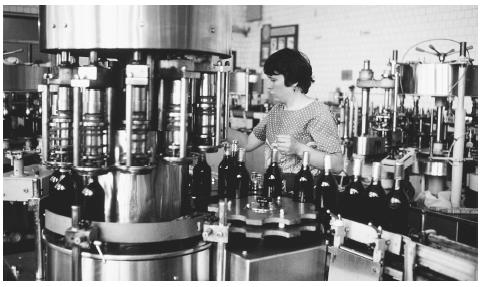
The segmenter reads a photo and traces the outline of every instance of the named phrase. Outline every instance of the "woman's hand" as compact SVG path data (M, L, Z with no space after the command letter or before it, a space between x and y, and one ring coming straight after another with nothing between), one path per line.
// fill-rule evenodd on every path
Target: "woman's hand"
M277 139L275 143L272 144L273 147L276 143L276 145L280 153L288 155L295 154L297 155L300 144L295 138L290 135L277 135L276 139Z

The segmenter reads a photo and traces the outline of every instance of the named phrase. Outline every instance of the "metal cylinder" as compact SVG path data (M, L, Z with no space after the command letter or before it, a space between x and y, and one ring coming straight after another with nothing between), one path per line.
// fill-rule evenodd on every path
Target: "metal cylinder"
M464 101L466 81L464 76L460 78L458 85L458 96L457 107L455 112L454 133L454 137L456 141L453 148L452 180L452 191L451 198L452 208L460 207L463 173L463 167L465 139L465 119L466 113L464 107ZM462 42L460 50L465 54L466 47L466 43ZM459 70L461 74L466 73L466 68L462 65Z
M367 129L368 127L368 120L369 100L369 89L363 88L362 89L362 111L361 130L361 134L362 136L367 135L368 131Z
M24 174L24 162L22 153L21 152L14 155L13 156L11 160L12 160L13 170L13 175L16 176L23 176Z
M133 91L133 86L131 85L127 85L126 90L126 117L125 121L126 129L125 128L126 134L126 165L128 166L132 166L132 111Z
M57 105L56 106L58 112L71 112L72 110L72 101L71 88L69 87L60 86L58 89Z
M80 106L81 108L81 101L80 88L74 86L73 91L73 165L75 166L79 166L80 164L80 143L81 145L80 138L80 129L81 111Z
M436 132L436 142L438 143L442 142L442 138L443 120L443 115L444 107L442 106L437 106L437 113Z
M87 281L97 281L101 280L108 281L144 281L153 280L157 281L176 280L183 280L187 281L192 280L205 281L209 280L210 269L209 265L210 259L210 243L201 243L194 247L170 252L154 252L147 254L105 254L106 263L102 262L102 258L99 254L86 251L82 252L82 270L81 279ZM46 280L67 281L71 280L71 251L58 244L47 241L46 248L47 260L46 265Z
M108 52L112 49L141 49L194 51L217 54L229 58L230 50L232 25L231 20L231 10L229 6L188 5L178 6L173 5L111 6L68 6L52 5L40 7L40 41L41 49L53 52L60 50L106 49Z

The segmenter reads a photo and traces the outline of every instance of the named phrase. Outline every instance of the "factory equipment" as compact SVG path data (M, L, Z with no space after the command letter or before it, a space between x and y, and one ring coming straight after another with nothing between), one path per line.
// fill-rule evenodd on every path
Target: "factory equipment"
M42 142L42 157L45 165L60 172L54 193L47 198L48 204L45 216L44 238L47 257L45 264L45 279L52 280L209 280L210 244L199 240L204 216L192 216L187 198L188 170L192 152L215 152L225 138L228 119L227 99L229 64L224 59L229 56L231 27L228 7L216 6L89 6L82 7L57 6L43 6L40 10L41 49L59 55L57 64L39 88L42 95L42 126L44 136ZM80 65L83 56L88 56L88 63Z
M411 280L442 278L477 281L477 249L443 237L427 229L429 210L422 211L419 233L386 231L381 227L354 221L320 208L316 202L297 202L286 196L266 197L249 190L252 195L222 200L207 207L215 216L192 212L187 193L188 170L193 152L215 152L226 137L228 118L229 65L225 60L229 53L230 28L228 8L220 6L41 6L42 49L60 56L58 62L39 87L42 94L42 133L42 164L27 182L33 190L28 190L26 199L36 213L36 279L59 280L225 280L378 280L382 279ZM416 167L418 149L428 147L428 128L433 129L435 120L416 110L424 136L409 149L410 143L397 134L408 131L407 111L402 111L402 95L412 93L419 98L422 85L411 74L417 69L398 64L395 52L390 68L376 81L367 60L356 84L362 91L361 132L356 134L353 122L359 110L354 108L353 89L343 104L343 139L348 151L355 140L356 163L368 174L367 159L390 156L383 160L382 175L397 166L396 183L409 180L403 168ZM442 190L449 163L427 152L428 161L417 169L423 174L438 178L427 181L428 188ZM385 89L385 103L375 125L369 130L369 91L373 88ZM475 130L471 129L466 146L457 132L450 148L454 150L454 161L458 167L463 156L457 148L466 148L474 155ZM15 171L4 182L18 183L21 167L21 152L10 155L14 159ZM52 193L46 199L45 224L41 235L39 202L49 189ZM469 197L475 196L478 170L468 172ZM356 171L355 185L363 184L361 168ZM455 127L460 123L461 109L455 109ZM327 225L321 216L329 213L332 218ZM465 85L458 83L458 96L462 95ZM345 192L345 183L341 182L337 191ZM83 56L88 56L88 63L79 65ZM46 257L42 251L42 236Z

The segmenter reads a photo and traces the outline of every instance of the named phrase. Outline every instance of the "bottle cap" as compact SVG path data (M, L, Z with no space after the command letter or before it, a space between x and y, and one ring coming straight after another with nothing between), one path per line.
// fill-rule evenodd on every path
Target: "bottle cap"
M381 169L382 171L381 163L379 162L373 162L372 167L372 176L373 180L379 180L381 177Z
M303 164L304 166L308 166L309 164L309 160L310 156L308 151L304 151L303 156Z
M278 150L275 146L272 150L271 158L272 162L278 162Z
M246 152L244 148L239 148L238 151L238 161L241 162L245 162Z
M401 162L396 161L395 164L394 175L394 179L403 179L404 177L404 164Z
M324 158L324 167L325 171L327 171L331 170L331 156L328 154L326 154Z
M360 158L354 158L353 169L353 175L356 176L361 176L362 166L363 160Z

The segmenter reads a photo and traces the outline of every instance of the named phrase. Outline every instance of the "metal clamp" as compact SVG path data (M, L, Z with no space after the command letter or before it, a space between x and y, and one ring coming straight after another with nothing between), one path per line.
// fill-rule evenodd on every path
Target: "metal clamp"
M385 253L388 247L389 241L385 239L382 238L382 234L383 230L381 226L378 226L376 229L371 223L367 224L374 229L377 233L377 237L371 245L374 247L373 255L372 257L373 261L382 264L385 256Z
M229 225L223 226L224 225L204 224L204 231L202 234L203 240L207 242L224 243L228 243L228 233Z
M344 243L344 239L346 235L346 229L344 223L340 214L336 215L330 212L329 213L331 217L330 226L331 224L331 230L333 230L334 238L333 242L333 246L339 248Z

